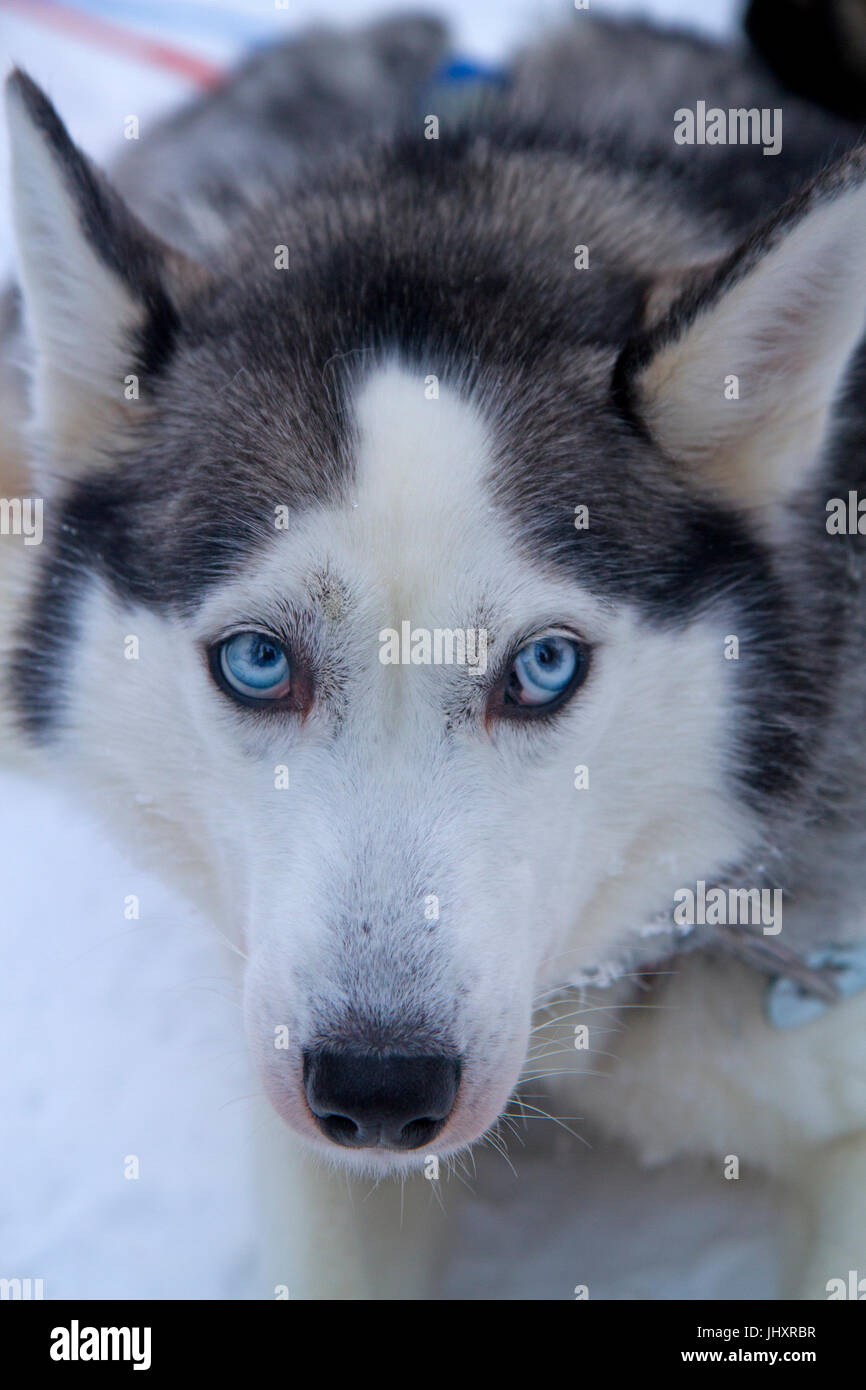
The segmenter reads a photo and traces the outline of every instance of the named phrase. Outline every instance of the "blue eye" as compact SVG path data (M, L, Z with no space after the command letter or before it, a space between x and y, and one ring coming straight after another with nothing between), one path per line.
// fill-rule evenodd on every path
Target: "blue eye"
M586 658L579 644L572 640L555 634L537 639L520 650L514 659L506 681L504 702L533 710L544 710L559 702L577 687L586 669Z
M223 685L246 701L261 702L283 698L289 694L291 687L291 673L289 659L281 644L266 634L254 631L244 631L226 639L216 648L214 665Z

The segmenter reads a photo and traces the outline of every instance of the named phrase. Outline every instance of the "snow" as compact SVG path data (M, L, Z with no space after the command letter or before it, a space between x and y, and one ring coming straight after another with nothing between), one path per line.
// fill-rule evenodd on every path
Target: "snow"
M237 999L225 949L213 930L118 852L75 803L54 788L0 773L3 891L0 914L0 1277L43 1278L46 1297L242 1298L254 1296L256 1270L250 1158L254 1081L247 1068ZM778 1276L770 1240L779 1198L752 1177L733 1186L711 1172L685 1165L641 1174L625 1154L592 1151L547 1123L527 1125L526 1148L510 1145L516 1175L496 1153L480 1152L476 1197L467 1204L443 1292L454 1298L572 1298L575 1285L589 1283L592 1297L768 1297ZM184 81L51 31L16 7L0 6L0 58L24 65L53 95L76 137L98 158L130 109L144 119L186 94ZM398 7L359 0L293 0L288 13L240 0L174 4L169 41L217 62L238 51L238 36L261 37L265 24L287 29L310 19L353 20ZM461 51L493 59L561 8L547 0L488 0L474 5L435 2L421 6L453 15ZM643 9L720 33L730 24L734 6L724 0L662 0ZM166 4L94 2L82 8L147 29L150 15L169 22ZM5 200L0 220L0 267L10 262L9 231ZM130 893L141 902L138 921L124 916ZM137 1158L139 1176L126 1175Z

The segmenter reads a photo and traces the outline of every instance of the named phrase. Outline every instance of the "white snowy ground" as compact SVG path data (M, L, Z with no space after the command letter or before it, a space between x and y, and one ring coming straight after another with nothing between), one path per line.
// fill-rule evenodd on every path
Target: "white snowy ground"
M48 788L6 774L0 785L0 1277L42 1278L49 1297L249 1298L256 1293L249 1162L252 1090L225 953L212 930L115 850L74 804ZM548 1124L531 1124L528 1150L510 1147L516 1177L495 1154L480 1154L479 1195L467 1205L444 1292L454 1298L570 1298L576 1283L589 1282L594 1298L756 1298L773 1296L778 1264L771 1251L775 1197L759 1183L725 1183L720 1176L685 1167L642 1175L623 1154L591 1152ZM154 35L165 17L165 39L213 61L225 62L239 51L239 38L299 27L310 19L354 20L390 9L426 8L453 15L461 52L492 59L563 7L552 0L450 0L382 5L363 0L292 0L288 12L254 0L93 0L81 7ZM17 0L0 0L0 68L18 61L47 87L77 138L98 158L130 109L144 119L187 93L184 80L60 34ZM657 0L641 9L720 33L733 22L733 0ZM0 199L0 270L12 263L6 198ZM125 921L122 903L129 892L141 898L141 920ZM124 1178L125 1157L134 1153L141 1163L137 1182ZM0 128L0 176L5 180L5 138ZM592 0L593 10L634 8Z

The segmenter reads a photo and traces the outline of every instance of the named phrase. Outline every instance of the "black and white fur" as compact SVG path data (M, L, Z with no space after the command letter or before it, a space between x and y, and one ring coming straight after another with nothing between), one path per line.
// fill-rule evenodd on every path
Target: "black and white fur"
M700 880L784 888L786 946L802 954L863 937L866 880L862 538L827 535L827 499L865 485L866 160L854 130L781 92L755 61L738 52L637 28L576 21L573 31L516 59L510 89L467 118L443 114L438 140L425 139L425 84L444 48L436 24L386 25L351 40L320 34L270 57L266 78L289 91L313 63L334 74L322 126L346 136L329 153L315 132L261 142L251 118L245 164L242 77L211 105L182 113L118 167L125 201L72 143L45 96L22 74L8 85L23 319L9 306L7 381L27 369L30 411L11 405L8 456L48 501L41 554L3 546L4 719L8 745L34 767L48 760L210 914L243 955L245 1026L266 1094L288 1126L267 1131L275 1208L273 1279L318 1297L424 1296L432 1291L428 1233L407 1240L383 1196L343 1206L327 1165L385 1176L419 1167L424 1153L340 1149L318 1132L303 1094L303 1057L320 1044L452 1050L461 1060L460 1094L434 1152L448 1157L478 1140L498 1120L523 1068L534 1008L597 979L611 1008L630 1001L633 972L675 949L664 922L677 888ZM775 1032L762 1017L764 979L739 941L699 928L658 997L667 1007L633 1015L609 1074L574 1082L582 1112L645 1156L736 1153L784 1174L801 1188L815 1218L810 1256L796 1293L821 1297L828 1279L863 1265L866 1172L865 996L837 1005L807 1029ZM485 717L489 688L476 672L454 667L383 667L377 634L405 618L422 627L485 627L493 680L520 641L552 628L577 632L592 655L586 683L558 716L535 725ZM262 718L227 702L203 652L226 630L251 623L284 634L315 674L315 699L304 719ZM684 149L673 145L672 110L697 100L784 108L783 154L763 159L760 147ZM354 120L326 124L341 53L359 62ZM234 139L220 168L201 169L200 150L230 117ZM574 245L589 246L590 269L574 269ZM274 1028L288 1027L289 1051L273 1048ZM724 659L726 637L739 637L740 660ZM574 765L586 765L591 785L574 789ZM589 507L590 528L574 528L575 506ZM741 398L725 398L726 377L737 374ZM124 643L138 637L139 660L126 661ZM290 786L277 790L274 769L285 765Z

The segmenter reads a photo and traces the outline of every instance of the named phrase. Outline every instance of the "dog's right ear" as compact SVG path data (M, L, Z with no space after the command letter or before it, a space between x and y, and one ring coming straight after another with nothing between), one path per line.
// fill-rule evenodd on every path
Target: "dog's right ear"
M12 160L13 215L27 326L34 356L33 413L38 442L48 445L51 469L72 472L97 458L99 438L110 434L117 446L146 409L160 370L172 352L179 325L178 294L184 284L200 285L207 279L204 271L154 237L134 216L108 182L73 143L51 103L26 74L16 70L7 82L7 104Z
M682 293L656 322L626 345L614 373L615 395L686 477L738 507L768 519L815 476L833 428L835 405L849 385L850 371L866 330L866 145L829 167L716 265L688 275Z

